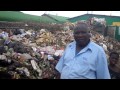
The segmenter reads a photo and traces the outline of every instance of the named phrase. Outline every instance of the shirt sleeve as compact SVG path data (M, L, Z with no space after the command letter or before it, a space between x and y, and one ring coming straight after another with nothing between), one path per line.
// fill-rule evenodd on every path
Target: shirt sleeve
M64 55L63 55L58 62L55 68L57 68L55 69L61 73L62 71L64 60Z
M97 79L110 79L110 74L108 69L108 65L106 55L103 49L98 52L97 64L96 75Z
M67 48L66 48L62 56L58 62L55 68L55 69L61 73L63 68L64 61L64 57L67 50ZM67 47L68 47L68 46L67 45Z

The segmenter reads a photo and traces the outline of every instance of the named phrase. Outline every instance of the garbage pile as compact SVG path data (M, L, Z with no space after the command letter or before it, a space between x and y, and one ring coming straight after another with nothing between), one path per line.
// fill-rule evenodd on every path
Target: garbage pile
M36 39L36 41L35 41L37 45L41 45L42 47L42 45L47 46L55 43L56 40L55 39L54 35L50 32L46 31L45 29L41 29L40 32L38 32Z
M59 78L59 74L58 73L55 69L55 67L58 61L62 55L64 50L64 46L66 46L70 39L71 39L68 33L68 31L66 32L61 31L54 34L53 34L45 29L43 29L36 31L32 30L28 30L23 32L18 31L20 30L15 31L7 32L7 30L0 30L1 31L0 34L0 78L5 79L45 79L54 79ZM60 34L60 33L63 35L62 37ZM58 42L58 38L60 39Z
M105 18L100 18L94 17L90 19L90 23L93 25L99 25L97 26L105 25L106 27L106 22Z
M3 79L57 79L59 78L59 74L58 73L55 69L55 67L58 61L62 55L67 44L73 41L74 40L73 35L73 30L58 30L54 31L46 29L42 28L44 29L36 30L38 31L31 29L27 30L23 29L7 30L0 30L0 78ZM104 36L92 30L91 31L91 36L92 34L91 40L97 43L103 47L106 53L107 57L109 57L109 52L112 52L110 51L115 50L119 52L120 53L119 49L120 51L120 43L114 40L109 37L102 37ZM68 24L71 25L72 27L75 25ZM118 66L120 67L119 63Z

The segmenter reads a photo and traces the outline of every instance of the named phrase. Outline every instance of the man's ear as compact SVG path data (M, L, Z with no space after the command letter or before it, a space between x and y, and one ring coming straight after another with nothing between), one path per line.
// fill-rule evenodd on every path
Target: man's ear
M91 37L91 33L90 30L88 35L90 36L88 37Z
M91 33L88 34L91 39Z

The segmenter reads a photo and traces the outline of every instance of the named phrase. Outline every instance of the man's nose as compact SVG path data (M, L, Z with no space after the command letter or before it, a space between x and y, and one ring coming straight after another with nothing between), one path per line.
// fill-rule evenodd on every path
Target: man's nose
M85 35L82 33L78 33L79 38L80 37Z

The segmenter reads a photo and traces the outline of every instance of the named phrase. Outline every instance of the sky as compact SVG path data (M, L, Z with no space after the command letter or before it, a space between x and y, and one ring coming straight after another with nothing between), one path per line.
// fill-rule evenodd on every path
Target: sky
M106 15L119 16L120 16L120 11L20 11L26 14L36 15L40 16L45 13L47 14L51 14L60 16L69 17L70 18L75 17L81 15L89 13L87 14L93 14Z

